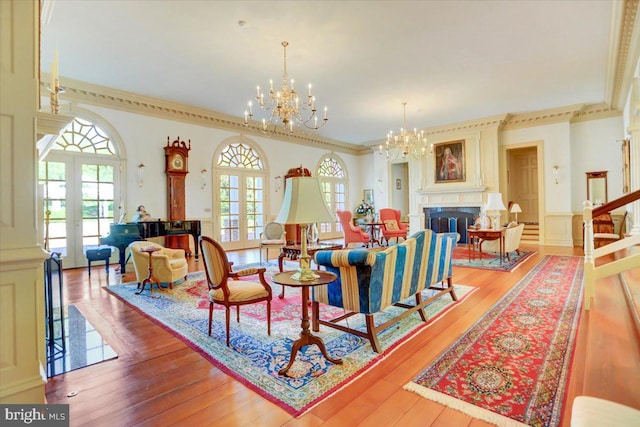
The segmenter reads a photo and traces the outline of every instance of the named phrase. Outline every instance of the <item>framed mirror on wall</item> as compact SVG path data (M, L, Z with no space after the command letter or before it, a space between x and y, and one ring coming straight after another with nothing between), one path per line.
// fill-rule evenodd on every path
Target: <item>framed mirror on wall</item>
M587 199L591 201L594 206L599 206L608 202L607 173L607 171L597 171L593 172L586 172L587 186Z

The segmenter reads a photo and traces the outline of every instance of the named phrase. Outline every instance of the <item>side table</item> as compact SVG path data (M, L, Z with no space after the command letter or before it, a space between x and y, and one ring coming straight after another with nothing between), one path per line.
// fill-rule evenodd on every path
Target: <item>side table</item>
M473 251L475 252L475 248L474 239L477 238L481 239L479 243L479 251L480 259L482 259L482 240L500 240L500 246L499 261L501 265L504 257L505 243L505 234L506 228L501 228L497 230L489 229L483 229L467 228L468 244L468 249L469 261L471 261L472 255L472 247L474 247Z
M152 254L161 249L152 245L148 247L140 248L140 252L148 253L149 257L148 268L148 277L144 279L141 285L139 283L138 287L141 289L135 293L140 295L144 290L147 283L149 283L151 296L153 297L153 283L157 284L159 290L160 288L160 283L158 279L153 275Z
M312 334L309 328L310 324L308 311L309 299L309 287L325 285L336 280L337 276L331 272L323 271L316 271L319 277L315 279L307 281L299 281L290 278L297 271L286 271L288 272L278 273L273 276L273 281L278 284L285 286L296 287L300 287L301 291L302 317L300 337L293 343L289 362L284 368L279 371L279 375L285 375L292 365L299 349L305 346L314 344L318 346L324 357L330 362L336 364L343 364L342 360L333 358L328 355L325 345L322 339Z

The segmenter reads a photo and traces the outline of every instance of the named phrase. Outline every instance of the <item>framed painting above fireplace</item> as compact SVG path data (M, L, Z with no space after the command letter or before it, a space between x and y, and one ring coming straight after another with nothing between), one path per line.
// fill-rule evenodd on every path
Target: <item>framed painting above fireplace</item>
M463 182L466 181L465 146L465 140L459 140L442 143L434 144L435 176L435 183Z

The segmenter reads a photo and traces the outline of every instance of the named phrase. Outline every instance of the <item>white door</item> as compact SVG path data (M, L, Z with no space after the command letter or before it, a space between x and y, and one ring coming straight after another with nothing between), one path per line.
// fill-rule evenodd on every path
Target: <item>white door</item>
M265 175L254 171L241 171L235 170L229 173L221 172L217 173L218 203L218 223L219 235L217 239L226 250L244 249L258 246L261 233L265 224L264 197Z
M120 184L119 161L111 157L53 150L39 166L39 181L43 188L43 205L45 222L48 216L48 232L45 224L45 231L49 250L59 252L64 256L64 268L70 268L86 266L85 250L89 247L98 246L100 237L109 233L110 224L114 222L114 213L117 207L115 200L120 200L119 190Z
M336 210L345 210L345 185L343 182L334 180L327 179L321 181L321 188L330 212L336 217L336 221L329 223L323 223L319 224L319 239L335 239L343 236L341 224L337 219Z

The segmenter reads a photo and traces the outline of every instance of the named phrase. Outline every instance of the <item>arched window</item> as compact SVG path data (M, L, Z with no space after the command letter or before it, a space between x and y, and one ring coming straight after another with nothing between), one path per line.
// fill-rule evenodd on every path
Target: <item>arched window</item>
M252 246L258 242L265 223L265 212L266 174L263 157L255 147L244 141L228 143L219 153L216 161L218 196L217 194L219 217L219 240L226 249L239 249Z
M86 248L99 245L100 236L108 234L110 230L110 224L120 219L114 217L117 212L116 200L120 200L119 189L119 162L113 142L104 130L87 120L75 118L52 144L49 151L39 166L38 181L42 188L43 217L45 221L45 245L52 251L62 252L66 259L64 267L78 267L86 264L85 252Z
M328 205L331 212L338 210L344 210L346 201L346 173L341 161L332 154L322 159L317 169L317 175L320 179L321 187ZM342 230L339 220L332 223L326 223L320 224L320 233L322 238L332 238L339 237Z

